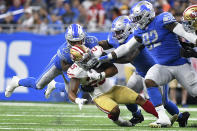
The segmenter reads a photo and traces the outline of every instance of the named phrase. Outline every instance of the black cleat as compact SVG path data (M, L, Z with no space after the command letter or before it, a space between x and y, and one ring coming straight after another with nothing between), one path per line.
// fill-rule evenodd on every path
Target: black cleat
M142 122L143 120L144 122L144 117L141 113L140 115L133 115L133 119L132 117L129 121L134 125L135 125Z
M177 118L179 119L177 120L179 124L179 127L186 127L187 126L187 122L190 115L190 113L188 112L184 112L183 111L182 116L181 118Z

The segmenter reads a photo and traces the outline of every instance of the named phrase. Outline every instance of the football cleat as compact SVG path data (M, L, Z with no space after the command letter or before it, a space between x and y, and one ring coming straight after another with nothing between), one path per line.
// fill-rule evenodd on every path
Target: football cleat
M171 122L170 119L165 112L165 110L163 106L163 105L156 107L156 110L158 114L159 118L154 122L149 124L150 127L154 128L169 127L171 126Z
M135 126L129 121L124 121L124 122L120 124L120 126L124 127L128 127Z
M182 115L183 116L177 119L179 120L177 120L179 124L179 127L186 127L187 126L187 122L190 115L190 113L188 112L183 112Z
M164 128L171 127L171 123L165 122L161 122L161 119L158 119L154 122L149 124L150 127L153 128Z
M10 97L12 94L15 88L16 88L20 85L18 83L20 79L16 76L13 76L13 77L10 83L9 84L6 88L5 95L6 97Z
M129 120L133 125L135 125L142 122L143 120L144 122L144 117L140 112L140 115L133 115L133 118Z
M164 128L162 127L166 128L164 127L170 127L171 126L171 122L169 118L168 119L168 115L167 118L164 114L163 116L159 118L154 122L149 124L150 127L153 128ZM174 122L174 119L173 120Z
M115 121L113 122L117 125L123 127L129 127L134 126L130 121L124 120L120 122L119 120L119 122Z
M50 95L55 88L56 88L55 85L55 81L53 79L48 85L47 89L45 91L45 97L47 100L50 96Z

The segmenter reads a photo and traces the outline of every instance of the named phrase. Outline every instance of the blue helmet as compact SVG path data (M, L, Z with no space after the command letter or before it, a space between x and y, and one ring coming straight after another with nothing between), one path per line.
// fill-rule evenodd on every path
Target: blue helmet
M142 29L143 29L149 24L153 17L154 19L155 15L155 12L153 7L151 3L147 1L141 1L137 3L132 6L130 10L130 16L129 16L132 22L136 24L137 26L138 27Z
M67 43L68 43L73 46L73 45L80 44L84 44L85 42L86 33L83 28L83 27L78 24L70 24L72 25L68 26L67 31L66 29L65 37L67 41Z
M133 27L131 22L128 16L120 16L113 20L111 31L112 31L112 35L119 43L123 43L125 40L133 30Z

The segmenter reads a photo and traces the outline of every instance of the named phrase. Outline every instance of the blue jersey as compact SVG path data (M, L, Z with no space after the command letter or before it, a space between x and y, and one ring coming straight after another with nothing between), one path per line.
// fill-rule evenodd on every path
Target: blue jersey
M133 60L132 64L135 66L136 70L138 73L139 74L143 77L145 77L146 74L149 69L155 64L156 64L156 63L155 59L151 56L146 47L140 52L140 54ZM121 44L117 42L117 40L112 37L112 33L111 32L108 36L108 43L115 48L117 48L121 45L127 43L133 36L133 34L130 34L126 40L122 43Z
M57 52L57 54L60 59L61 60L62 60L68 63L69 64L73 64L73 61L71 60L70 53L70 45L66 42L60 46ZM86 36L85 41L85 46L91 49L92 48L97 45L98 45L98 39L96 37L92 36Z
M180 54L180 48L181 48L177 35L164 27L167 24L172 23L177 21L175 19L170 12L164 12L154 18L154 20L144 29L138 29L134 31L134 36L140 37L141 38L143 43L149 50L152 56L154 56L158 62L158 63L162 65L173 66L180 65L185 63L188 62L186 59L181 57Z

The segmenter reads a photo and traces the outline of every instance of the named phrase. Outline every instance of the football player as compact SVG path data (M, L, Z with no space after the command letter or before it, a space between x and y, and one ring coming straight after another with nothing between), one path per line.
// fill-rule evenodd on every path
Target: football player
M178 35L193 43L195 47L197 44L197 36L191 33L186 32L181 24L177 22L170 12L166 12L162 13L157 16L155 14L152 4L146 1L140 1L134 5L131 9L130 13L130 19L136 24L137 28L134 32L134 37L127 42L126 44L122 45L118 48L109 54L100 58L101 61L104 61L114 59L121 57L131 50L135 49L137 47L142 43L149 49L151 55L157 60L159 64L156 64L150 68L146 75L146 80L145 81L150 98L154 105L161 105L161 98L158 88L153 88L167 83L173 79L176 78L183 87L185 87L190 94L195 97L197 96L197 73L192 68L189 63L187 59L181 57L180 52L181 47L179 42L177 36ZM160 123L159 119L149 125L152 127L157 127ZM164 108L159 108L162 110Z
M5 92L5 96L8 97L10 97L14 90L16 88L20 86L37 89L42 89L48 84L57 76L62 74L62 71L67 71L67 70L73 63L73 62L70 57L70 47L76 44L84 44L88 47L91 48L98 44L98 41L96 37L92 36L86 36L86 34L83 28L83 27L78 24L71 24L67 29L65 34L66 42L61 45L57 51L57 52L51 60L39 78L29 77L24 79L20 79L16 76L13 77L10 83L7 87Z
M188 9L187 7L183 13L183 17L182 24L185 30L186 31L197 35L197 5L192 5L188 7ZM182 42L181 44L184 49L181 50L181 52L182 56L187 58L192 57L196 57L197 59L197 52L193 49L194 47L194 45L190 43L186 42Z
M83 104L86 100L85 99L77 98L76 94L78 90L79 85L81 84L83 90L90 93L91 96L97 107L103 112L108 114L108 118L112 120L115 123L120 126L132 126L134 125L130 122L124 120L119 117L120 111L118 104L132 104L134 103L139 105L147 112L152 114L156 117L158 117L158 115L154 107L150 101L146 100L134 91L133 90L128 88L128 87L117 85L114 86L108 78L113 76L118 73L118 71L115 65L111 63L102 63L93 62L95 57L99 57L103 54L103 50L101 46L96 46L90 50L84 46L82 45L76 45L71 48L70 52L71 54L72 59L76 62L68 69L67 74L71 79L70 78L69 88L69 92L68 92L70 100L74 102L79 105L80 110L81 109ZM93 63L91 64L88 63Z
M143 93L144 92L146 92L146 86L145 88L144 78L147 72L151 67L157 63L155 59L151 56L146 47L142 46L138 47L134 52L128 52L133 54L128 54L115 60L114 62L119 63L130 63L134 65L138 73L134 72L133 74L130 78L127 84L128 87L139 93L144 89ZM101 47L102 45L103 49L106 49L117 48L121 45L124 44L130 40L133 36L132 32L133 26L130 21L128 17L129 16L120 16L115 19L112 24L112 31L109 35L108 40L100 41L98 42ZM172 102L168 99L168 86L163 86L162 89L163 93L162 97L163 97L162 101L163 99L164 108L172 115L179 114L178 120L179 124L181 127L186 126L186 125L188 118L188 112L180 113L178 107ZM134 124L140 123L143 119L143 118L140 112L137 108L137 105L127 105L127 108L131 108L133 111L133 116L134 116L130 121Z

